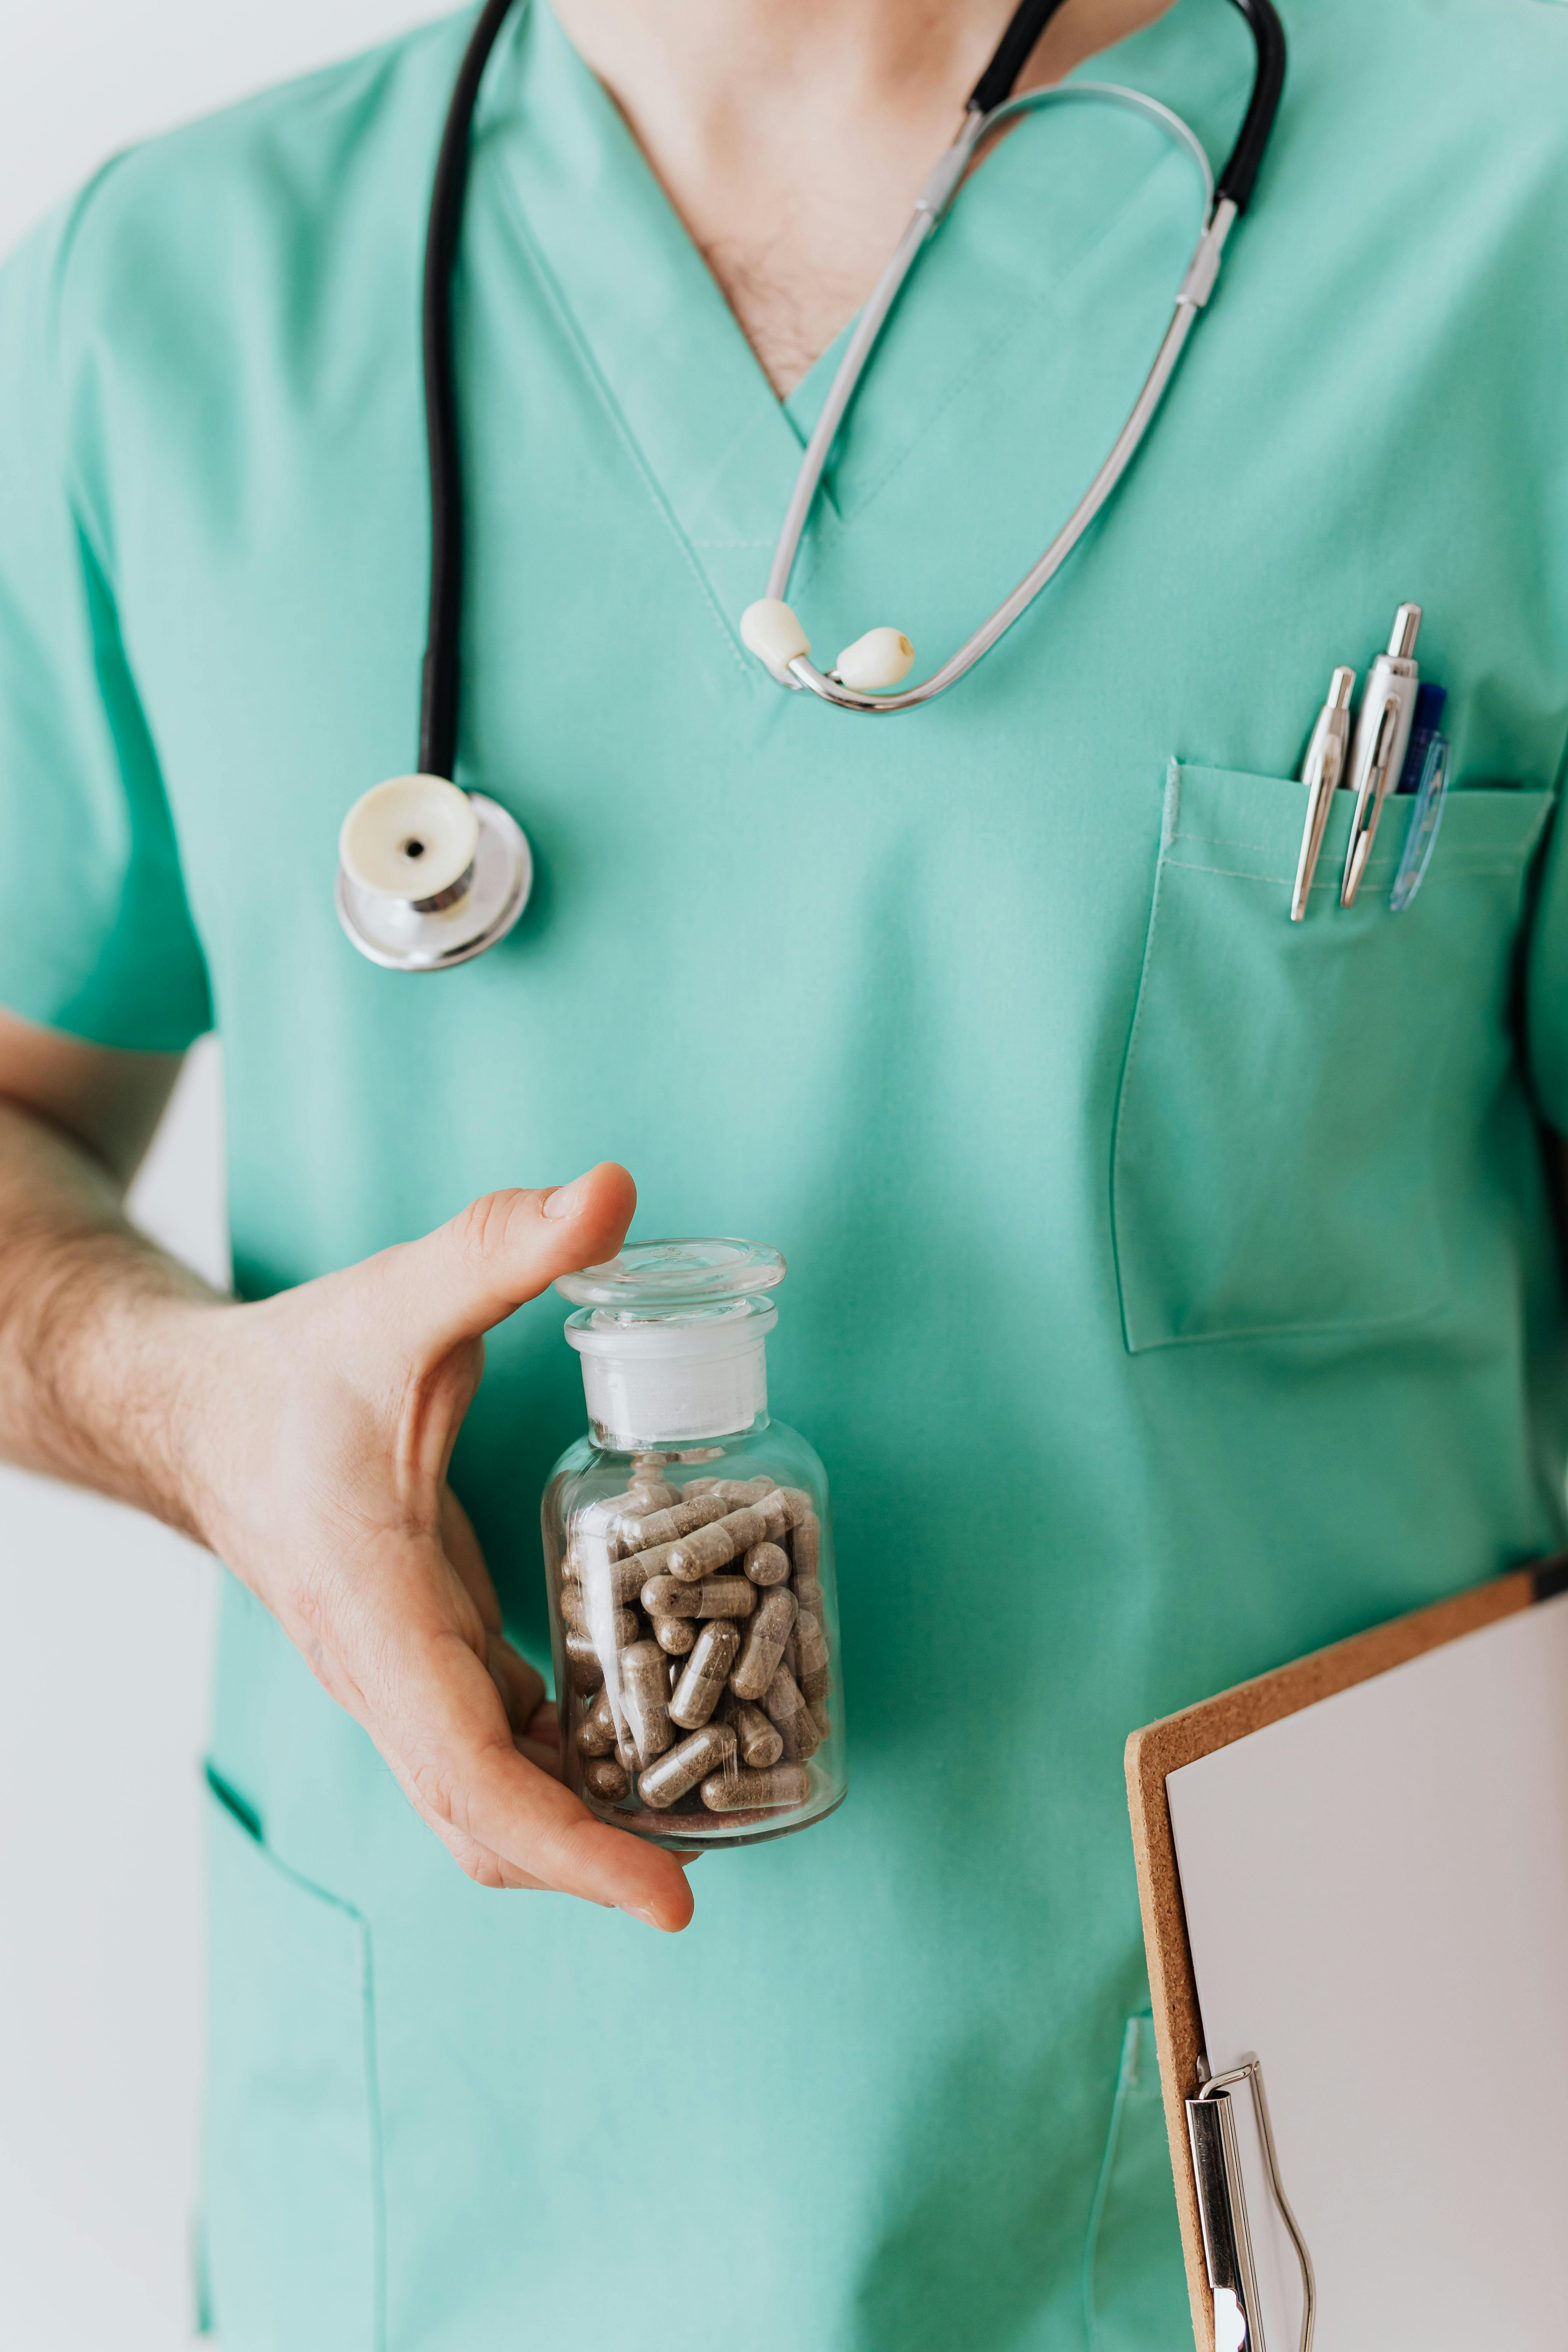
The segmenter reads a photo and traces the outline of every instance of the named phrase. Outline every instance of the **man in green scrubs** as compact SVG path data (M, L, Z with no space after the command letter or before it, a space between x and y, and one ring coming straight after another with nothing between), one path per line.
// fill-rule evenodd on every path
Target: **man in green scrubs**
M334 917L335 836L351 801L411 761L428 542L416 321L425 205L468 15L121 158L7 265L0 297L0 1429L13 1455L131 1497L208 1540L226 1561L211 1764L213 1944L205 2273L226 2352L488 2352L598 2342L689 2352L1175 2352L1189 2327L1152 2054L1120 1759L1132 1726L1564 1540L1568 1353L1540 1128L1568 1126L1568 886L1552 823L1568 727L1568 8L1537 0L1298 0L1275 146L1169 403L1121 491L1055 586L955 692L884 730L780 691L739 642L843 325L1006 13L969 0L920 32L907 9L531 0L510 18L481 92L455 295L469 557L459 771L528 827L540 877L523 924L496 953L419 983L357 958ZM587 1820L551 1778L537 1496L583 1403L549 1278L615 1247L633 1203L639 1234L740 1232L788 1253L772 1394L824 1453L836 1489L852 1792L831 1822L697 1872ZM932 667L1028 566L1096 468L1146 367L1198 224L1191 164L1147 121L1089 106L1027 123L977 171L890 326L813 520L794 593L822 655L889 621ZM1402 599L1423 604L1422 671L1446 685L1455 784L1425 888L1403 915L1387 899L1410 804L1391 801L1358 903L1337 906L1349 795L1339 796L1307 919L1287 919L1305 794L1291 778L1334 663L1368 664ZM119 1192L184 1047L214 1023L225 1041L237 1305L214 1302L122 1227ZM1226 0L1074 5L1030 78L1086 67L1172 103L1223 156L1250 85L1250 43Z

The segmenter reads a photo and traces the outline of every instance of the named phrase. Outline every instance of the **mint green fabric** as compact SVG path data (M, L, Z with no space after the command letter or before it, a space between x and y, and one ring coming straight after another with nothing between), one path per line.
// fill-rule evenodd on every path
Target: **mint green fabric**
M225 2352L538 2352L585 2337L721 2352L1173 2352L1189 2338L1145 2050L1128 2078L1126 2027L1146 1999L1121 1760L1129 1729L1226 1684L1563 1541L1568 1350L1534 1111L1568 1128L1568 871L1554 809L1568 727L1568 12L1531 0L1298 0L1278 142L1166 409L1121 491L1042 603L950 698L881 730L778 691L738 643L833 355L781 406L616 111L538 3L506 31L483 97L456 295L470 557L461 774L517 813L539 860L534 903L503 950L437 981L389 975L354 956L331 908L337 827L354 795L413 758L426 561L417 288L429 172L468 18L452 20L122 158L0 278L0 1002L110 1044L175 1046L215 1018L225 1041L237 1281L259 1296L432 1226L481 1190L623 1158L640 1182L639 1232L745 1232L787 1252L771 1393L823 1453L836 1488L852 1784L847 1805L810 1834L701 1864L694 1927L672 1941L592 1908L469 1886L258 1605L226 1591L217 1692L210 2284ZM1197 224L1191 167L1146 122L1086 107L1028 124L977 173L889 330L795 583L819 655L886 620L934 664L1027 567L1099 463L1146 368ZM1423 672L1447 685L1456 789L1421 898L1395 919L1385 888L1407 814L1394 807L1360 906L1331 905L1338 812L1309 922L1288 924L1303 741L1335 662L1367 663L1405 597L1424 603ZM499 1332L455 1465L520 1640L546 1657L536 1502L549 1462L582 1423L578 1374L549 1298ZM1226 0L1187 0L1094 68L1177 105L1220 157L1246 101L1250 44Z

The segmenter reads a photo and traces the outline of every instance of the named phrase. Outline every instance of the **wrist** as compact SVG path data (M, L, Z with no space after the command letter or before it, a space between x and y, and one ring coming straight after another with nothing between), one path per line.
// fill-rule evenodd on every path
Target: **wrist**
M237 1419L237 1402L247 1394L243 1368L246 1330L254 1309L232 1300L204 1297L163 1300L145 1338L149 1355L158 1362L142 1452L143 1474L153 1492L142 1498L143 1506L200 1544L224 1557L246 1450L243 1418Z

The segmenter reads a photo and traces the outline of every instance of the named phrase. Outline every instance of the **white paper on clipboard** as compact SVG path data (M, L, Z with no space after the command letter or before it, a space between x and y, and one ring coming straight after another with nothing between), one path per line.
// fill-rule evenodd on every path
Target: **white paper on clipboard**
M1216 2074L1256 2055L1262 2063L1284 2186L1311 2252L1317 2279L1319 2352L1561 2352L1568 2331L1568 1593L1532 1606L1280 1719L1169 1774L1165 1782L1208 2064ZM1268 2352L1296 2352L1301 2301L1295 2255L1269 2196L1249 2100L1235 2101Z

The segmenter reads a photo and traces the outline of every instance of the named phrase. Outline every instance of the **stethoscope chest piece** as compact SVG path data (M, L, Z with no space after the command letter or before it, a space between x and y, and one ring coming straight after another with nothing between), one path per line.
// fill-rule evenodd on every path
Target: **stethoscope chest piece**
M363 955L383 967L409 971L439 970L475 958L507 934L521 916L532 887L532 858L526 835L509 812L486 795L466 792L439 775L416 774L393 778L367 791L350 809L340 834L336 906L344 931Z

